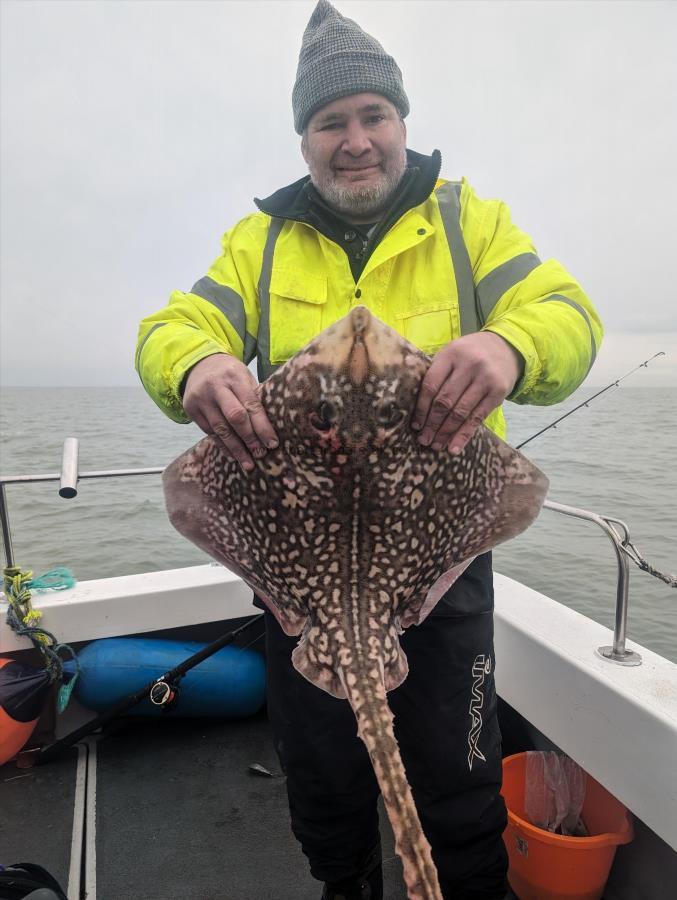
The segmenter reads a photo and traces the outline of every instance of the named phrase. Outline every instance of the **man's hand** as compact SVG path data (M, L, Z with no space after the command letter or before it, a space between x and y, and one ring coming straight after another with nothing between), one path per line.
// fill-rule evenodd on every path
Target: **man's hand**
M492 332L484 331L464 336L447 344L435 356L420 388L417 405L412 421L412 428L421 430L420 443L439 449L446 446L452 454L459 454L488 414L510 394L522 373L522 358L507 341Z
M254 470L253 456L259 458L265 454L266 448L273 449L278 446L277 437L259 399L256 380L245 364L234 357L224 354L214 354L200 361L190 370L186 381L183 399L184 412L205 432L217 436L227 451L241 466L245 472Z

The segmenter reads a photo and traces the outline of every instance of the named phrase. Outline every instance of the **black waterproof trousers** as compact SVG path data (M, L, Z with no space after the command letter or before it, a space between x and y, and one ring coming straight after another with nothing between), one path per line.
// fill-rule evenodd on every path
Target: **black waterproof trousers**
M431 846L445 900L500 900L506 892L507 856L501 839L507 817L501 795L501 743L496 711L493 641L493 586L490 554L483 555L471 565L422 624L407 630L401 639L411 670L403 684L387 695L395 718L395 732L423 828ZM321 881L334 882L360 875L379 842L377 803L379 791L367 752L357 735L356 720L347 701L336 699L307 682L293 667L289 658L298 639L285 636L271 613L266 613L268 684L268 707L276 750L287 779L292 828L310 862L312 875Z

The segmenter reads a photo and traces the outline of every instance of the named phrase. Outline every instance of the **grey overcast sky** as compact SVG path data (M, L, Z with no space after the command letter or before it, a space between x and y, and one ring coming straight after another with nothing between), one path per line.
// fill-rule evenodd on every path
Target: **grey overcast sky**
M252 200L306 174L291 116L291 93L302 34L315 0L224 2L1 0L1 382L7 385L134 384L133 353L139 319L165 304L171 289L189 289L218 254L221 234L252 208ZM480 196L505 199L518 225L531 234L542 258L557 257L580 280L600 310L608 336L589 383L606 384L660 349L669 353L631 383L677 385L677 51L677 2L408 2L337 0L336 7L376 37L400 64L412 110L407 120L410 146L424 153L440 148L446 178L467 177Z

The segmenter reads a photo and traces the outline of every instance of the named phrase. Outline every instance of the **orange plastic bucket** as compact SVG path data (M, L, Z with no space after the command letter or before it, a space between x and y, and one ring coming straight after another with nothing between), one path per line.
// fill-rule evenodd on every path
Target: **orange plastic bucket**
M527 753L520 753L503 759L503 793L508 813L508 823L503 836L509 857L509 881L512 889L521 900L600 900L607 881L617 846L631 841L633 836L631 816L625 807L588 774L581 817L589 833L589 837L572 837L555 834L532 825L525 817L525 779Z

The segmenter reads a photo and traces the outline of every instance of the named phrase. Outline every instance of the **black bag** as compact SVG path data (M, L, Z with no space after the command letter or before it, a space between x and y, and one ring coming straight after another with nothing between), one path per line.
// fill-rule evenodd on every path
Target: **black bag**
M18 863L8 867L0 866L0 900L29 900L68 900L67 896L54 877L41 866L29 863Z

